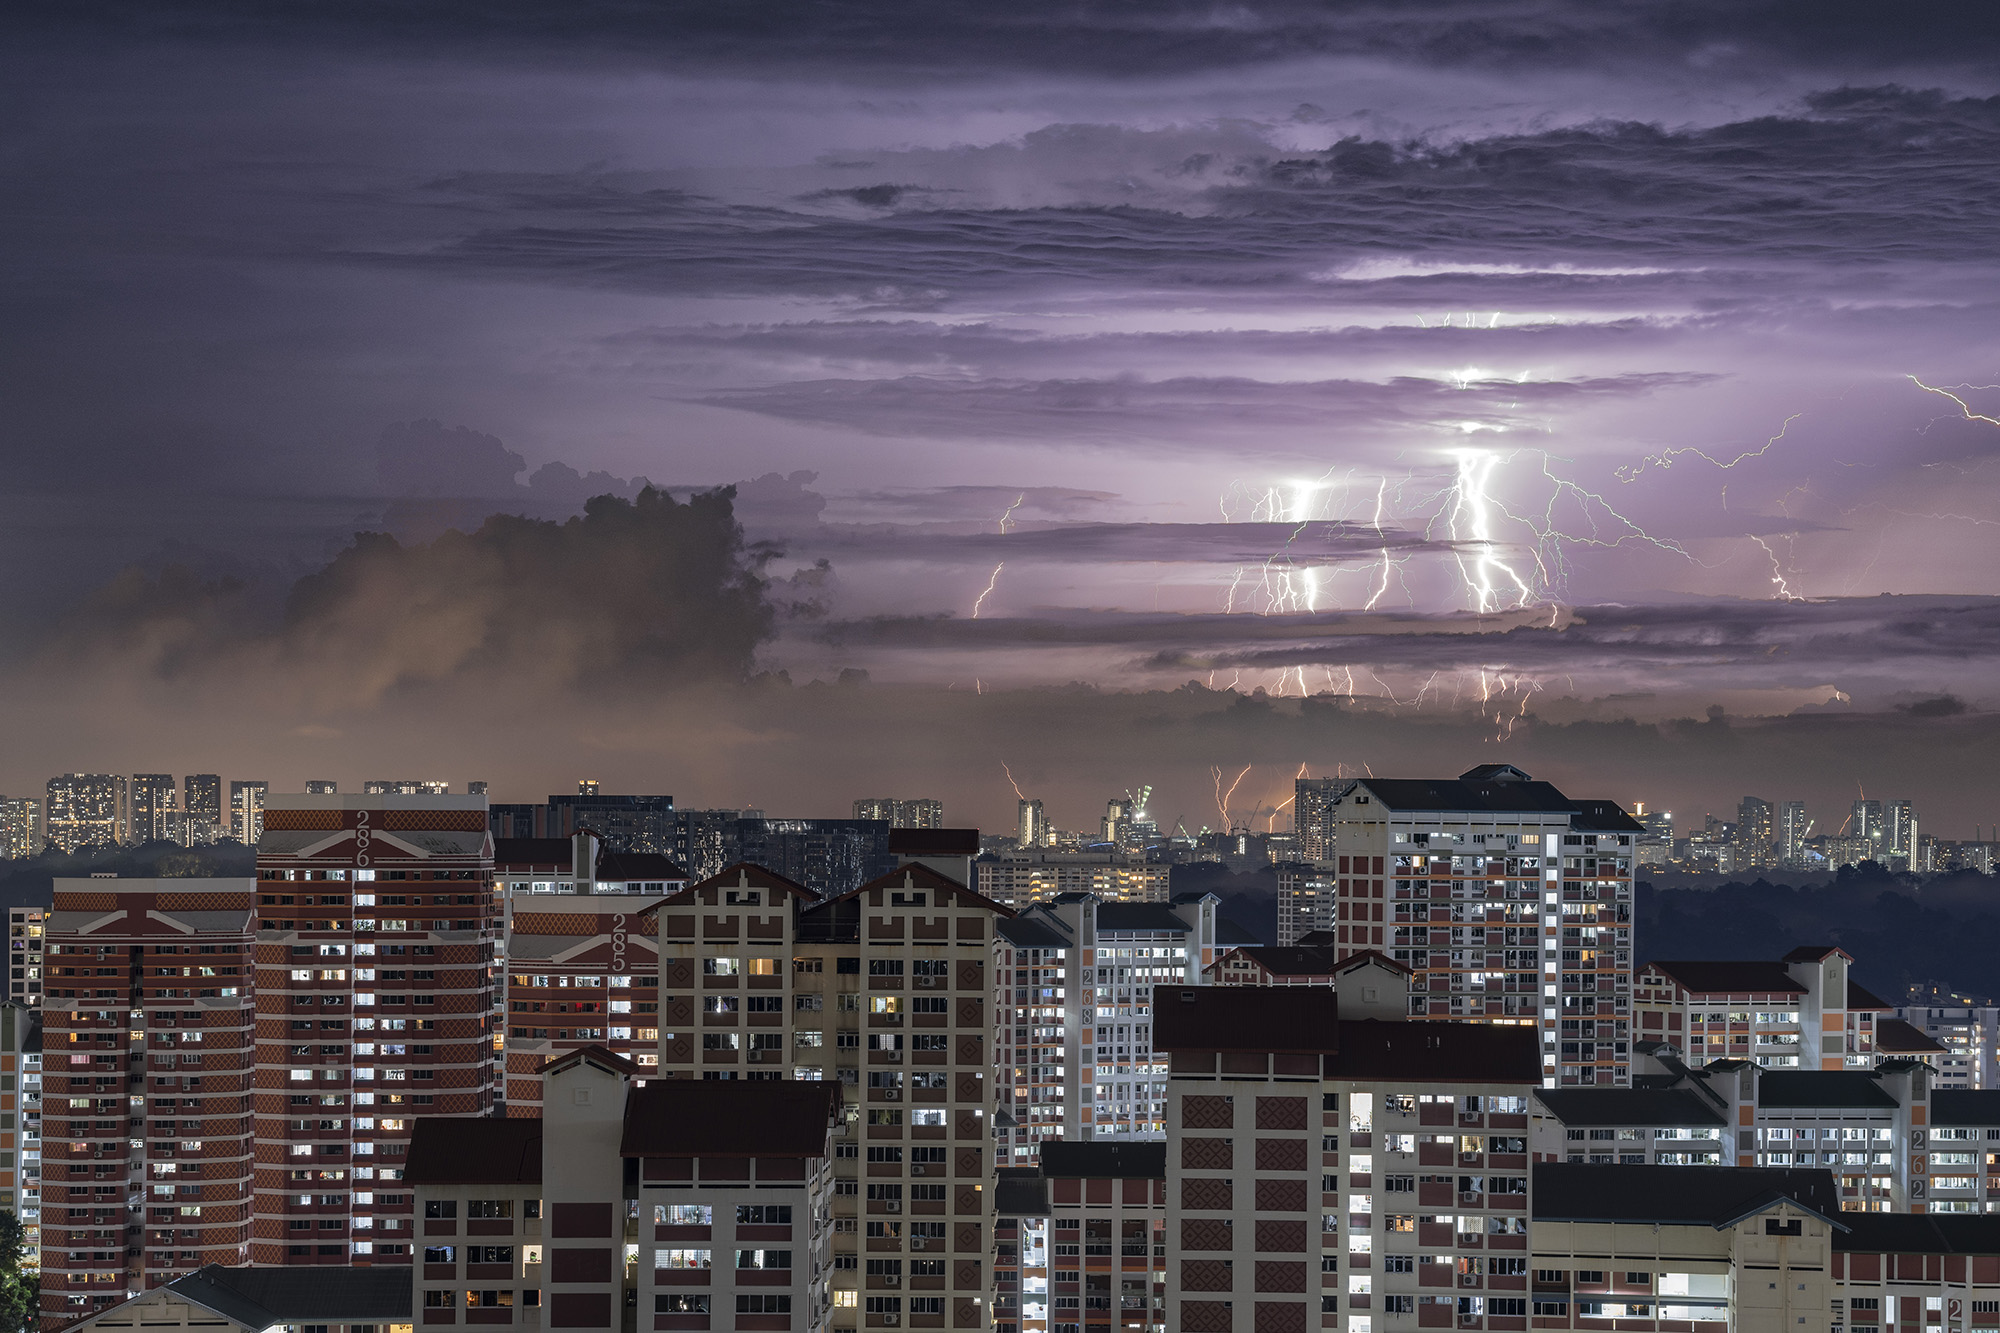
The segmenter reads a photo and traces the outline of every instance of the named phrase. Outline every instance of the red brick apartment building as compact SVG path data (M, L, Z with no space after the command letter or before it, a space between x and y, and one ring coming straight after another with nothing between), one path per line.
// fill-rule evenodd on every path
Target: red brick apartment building
M1543 1079L1536 1029L1340 1019L1336 991L1320 988L1158 987L1155 992L1155 1046L1169 1054L1165 1324L1188 1333L1295 1333L1328 1327L1367 1333L1375 1317L1387 1325L1504 1331L1528 1328L1529 1094Z

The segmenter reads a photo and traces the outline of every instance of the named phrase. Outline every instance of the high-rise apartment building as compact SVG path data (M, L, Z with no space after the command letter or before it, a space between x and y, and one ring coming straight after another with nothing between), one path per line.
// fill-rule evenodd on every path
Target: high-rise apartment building
M1835 1070L1875 1066L1879 1022L1893 1014L1893 1006L1851 979L1852 957L1838 947L1810 946L1794 949L1779 961L1650 961L1637 970L1634 1002L1639 1040L1671 1042L1692 1061L1741 1060L1776 1069Z
M1890 854L1907 862L1916 854L1919 837L1918 822L1911 801L1905 799L1889 802L1886 812L1885 844Z
M1746 796L1741 799L1734 834L1734 868L1739 869L1772 865L1775 860L1774 806L1769 802L1755 796Z
M40 1100L41 1012L16 1001L0 1003L0 1082L12 1085L11 1114L0 1114L0 1208L14 1213L22 1225L28 1263L39 1264L40 1154Z
M1339 1326L1360 1333L1379 1319L1385 1328L1521 1329L1527 1327L1530 1196L1529 1099L1544 1070L1533 1028L1357 1021L1343 1018L1340 992L1323 988L1160 987L1155 1045L1168 1056L1165 1327L1190 1333L1251 1333ZM1341 853L1355 855L1342 827Z
M181 841L182 837L177 785L172 774L133 774L129 780L130 824L127 842L141 844L151 841Z
M1042 800L1022 797L1017 803L1016 844L1020 850L1040 849L1048 846L1052 839L1052 833Z
M67 774L47 781L44 831L47 847L70 854L91 846L113 847L124 841L129 824L129 790L125 777L105 774Z
M0 860L25 859L40 854L44 844L43 803L39 798L0 798Z
M1278 898L1277 945L1284 947L1295 945L1305 936L1319 932L1331 933L1335 930L1337 903L1335 862L1284 862L1277 865Z
M1643 829L1612 802L1573 799L1509 765L1482 765L1453 780L1358 779L1335 803L1331 820L1336 838L1336 939L1344 954L1376 948L1412 968L1412 1016L1540 1027L1547 1078L1555 1085L1627 1082L1630 1062L1633 843Z
M995 1140L1013 1164L1027 1163L1045 1139L1157 1139L1163 1132L1166 1063L1152 1049L1152 987L1166 984L1205 985L1205 970L1224 949L1255 940L1216 914L1216 895L1191 896L1172 903L1102 901L1090 893L1065 893L997 923L995 964L998 982L995 1036L998 1067L1011 1073L1010 1084L997 1089L1001 1122Z
M1001 853L982 857L975 865L977 891L994 901L1018 909L1052 901L1069 894L1091 894L1102 900L1124 902L1166 902L1170 895L1170 868L1121 851L1058 851L1047 849Z
M1806 843L1811 831L1811 824L1803 801L1787 801L1780 805L1777 817L1777 842L1779 863L1789 868L1802 867L1806 862Z
M184 823L183 836L184 843L191 846L212 843L222 837L226 827L221 777L215 774L189 774L184 777L181 810Z
M853 819L885 822L897 829L935 829L943 827L943 807L941 801L929 798L861 798L853 803Z
M338 795L338 783L334 780L319 779L321 780L308 780L305 784L305 793L309 795Z
M251 889L247 879L57 879L48 926L43 1047L42 1310L45 1323L62 1325L209 1263L236 1265L249 1260L252 1048Z
M256 847L265 827L264 816L269 790L268 780L234 780L230 781L229 836L248 847Z
M647 908L659 918L660 1076L670 1078L837 1080L858 1133L835 1154L833 1322L835 1328L879 1327L889 1308L910 1312L888 1278L917 1279L952 1327L984 1327L993 1198L992 963L995 921L1013 914L928 866L912 863L832 899L816 901L805 889L757 867L741 864Z
M1296 780L1293 808L1294 829L1298 839L1297 853L1301 860L1309 863L1327 861L1334 853L1335 829L1333 815L1336 803L1352 788L1354 780L1341 778L1301 778Z
M257 855L257 1085L254 1111L258 1153L250 1260L262 1264L410 1263L410 1195L400 1187L413 1122L428 1116L490 1116L499 1086L493 971L499 913L484 798L428 795L272 797Z
M39 1008L43 997L46 932L49 910L40 906L16 906L8 908L9 924L10 965L8 999Z
M1881 847L1886 843L1883 804L1881 800L1856 799L1851 806L1849 823L1845 833L1846 837L1867 840Z
M2000 1091L2000 1008L1983 998L1953 993L1934 986L1911 989L1904 1004L1896 1008L1895 1015L1945 1047L1947 1052L1936 1063L1934 1086L1945 1090Z
M395 780L377 779L364 781L363 795L450 795L450 783L442 780L399 779Z

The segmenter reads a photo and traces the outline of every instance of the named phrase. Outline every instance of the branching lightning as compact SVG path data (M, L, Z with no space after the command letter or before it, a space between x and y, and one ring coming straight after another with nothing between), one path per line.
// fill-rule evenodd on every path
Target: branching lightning
M1226 832L1231 828L1228 802L1243 779L1254 765L1246 765L1231 784L1226 793L1222 787L1223 770L1218 766L1212 766L1216 801L1221 820L1221 831Z
M1928 385L1913 375L1905 376L1921 390L1944 397L1956 405L1965 420L1980 422L2000 427L2000 418L1974 412L1964 400L1945 388ZM1989 386L1961 386L1954 387L1991 387Z
M1685 455L1693 455L1720 469L1729 470L1750 459L1761 457L1772 447L1785 437L1790 425L1801 416L1802 412L1793 414L1785 419L1779 432L1768 439L1764 445L1755 450L1742 453L1725 462L1697 448L1690 447L1670 448L1658 454L1645 456L1637 465L1619 468L1613 473L1619 480L1628 483L1636 480L1652 465L1664 470L1671 467L1675 458Z

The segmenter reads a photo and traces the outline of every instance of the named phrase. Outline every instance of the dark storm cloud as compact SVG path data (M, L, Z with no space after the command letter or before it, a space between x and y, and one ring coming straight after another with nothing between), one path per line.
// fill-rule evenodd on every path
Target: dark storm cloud
M1897 597L1883 598L1579 607L1567 615L1522 610L1496 615L1395 613L1157 615L1076 611L1017 618L891 618L820 625L812 635L829 643L923 651L1063 645L1144 652L1131 664L1165 672L1364 665L1406 671L1485 669L1516 671L1541 680L1570 673L1603 681L1665 678L1676 672L1697 673L1704 687L1833 683L1854 672L1921 679L1927 671L1945 671L1955 678L2000 674L2000 598Z
M654 7L590 0L552 6L525 0L399 4L370 0L323 6L272 7L247 0L184 0L164 5L122 0L72 0L23 8L45 23L154 39L256 41L553 57L588 55L611 61L681 68L806 68L819 75L828 65L917 76L1000 69L1122 76L1199 70L1313 56L1390 57L1426 65L1531 68L1589 61L1615 67L1671 62L1702 68L1855 61L1885 66L1913 59L1976 61L1997 50L1988 11L1970 2L1891 11L1860 3L1649 1L1607 8L1580 0L1412 0L1394 5L1265 0L1221 6L1195 1L1015 5L867 3L832 6L797 0L746 7L717 0Z
M1588 399L1630 397L1705 384L1717 377L1699 373L1662 371L1574 381L1482 381L1459 384L1402 376L1384 383L1345 381L1273 383L1239 379L972 381L908 377L891 380L828 380L705 395L698 401L794 419L842 423L884 433L1047 436L1055 422L1066 436L1159 440L1168 429L1182 434L1183 447L1196 432L1231 433L1289 427L1322 429L1356 425L1435 428L1442 422L1508 430L1532 424L1536 415L1577 406Z
M1313 521L1298 523L1113 523L1019 528L1005 533L950 534L832 528L803 543L838 560L845 551L876 557L941 563L1050 562L1082 567L1105 563L1164 563L1259 564L1270 561L1303 568L1390 555L1448 554L1476 544L1432 540L1413 533L1377 529L1363 524Z
M484 226L421 252L374 258L465 273L508 273L661 292L792 292L920 308L960 296L1095 281L1158 289L1287 291L1294 300L1351 265L1384 255L1437 254L1492 263L1524 260L1550 270L1531 279L1541 297L1617 285L1605 275L1559 272L1560 265L1719 265L1723 270L1984 261L2000 242L2000 206L1989 187L1990 163L2000 156L2000 101L1885 88L1818 93L1795 113L1689 130L1617 122L1442 143L1347 139L1317 154L1269 153L1204 168L1205 185L1145 207L1105 203L1031 208L916 205L865 219L651 194L598 177L455 181L455 192L537 218L532 224ZM1413 304L1425 295L1422 275L1368 279L1364 266L1349 299L1377 288ZM1074 171L1074 142L1051 137L1046 149ZM1849 271L1850 290L1865 291L1890 275ZM1729 281L1718 273L1690 287L1724 297ZM1521 278L1501 273L1498 290L1518 299ZM1043 147L1031 133L1021 149L1030 162Z

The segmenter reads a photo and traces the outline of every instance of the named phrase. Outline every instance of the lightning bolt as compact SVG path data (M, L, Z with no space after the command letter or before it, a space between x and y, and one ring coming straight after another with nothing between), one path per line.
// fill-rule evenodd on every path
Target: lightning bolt
M1027 800L1018 783L1012 776L1010 767L1002 759L1003 772L1006 776L1018 799L1023 801Z
M1775 599L1789 601L1806 599L1792 592L1783 573L1778 557L1767 542L1761 537L1752 535L1750 539L1764 551L1771 561L1772 571L1771 581L1777 590Z
M1913 375L1905 376L1921 390L1944 397L1956 405L1965 420L1981 422L1991 425L2000 426L2000 418L1974 412L1964 400L1945 388L1928 385Z
M1012 515L1021 507L1025 499L1025 492L1018 494L1016 500L1003 512L998 521L998 532L1004 536L1009 530Z
M1246 765L1231 784L1226 792L1222 791L1220 783L1222 771L1218 766L1214 770L1217 793L1217 802L1222 820L1222 831L1226 833L1231 828L1228 804L1238 786L1254 765Z
M1294 787L1292 795L1272 808L1267 826L1267 833L1274 832L1275 828L1275 821L1279 813L1294 803L1296 799L1296 787ZM1306 777L1308 773L1308 765L1302 762L1294 779L1295 782Z
M1785 418L1778 433L1768 438L1765 444L1756 450L1743 452L1726 463L1700 449L1691 447L1667 449L1658 454L1645 456L1636 466L1617 469L1614 474L1620 481L1629 483L1638 479L1650 465L1664 470L1671 467L1674 459L1684 455L1694 455L1720 469L1729 470L1750 459L1761 457L1773 446L1785 437L1790 425L1805 413L1799 412Z
M970 619L979 619L985 600L993 593L1000 575L1005 566L1004 560L996 564L989 579L989 583L979 596L974 600Z
M1492 513L1495 508L1488 489L1499 455L1488 450L1460 449L1450 451L1457 465L1456 481L1452 489L1447 522L1454 541L1479 548L1469 562L1463 550L1454 553L1476 609L1482 613L1499 609L1502 597L1515 597L1514 606L1525 607L1535 598L1528 581L1496 553L1497 543L1493 532ZM1502 585L1511 585L1512 592L1503 592Z

